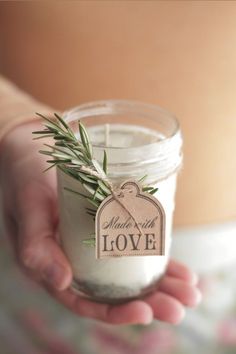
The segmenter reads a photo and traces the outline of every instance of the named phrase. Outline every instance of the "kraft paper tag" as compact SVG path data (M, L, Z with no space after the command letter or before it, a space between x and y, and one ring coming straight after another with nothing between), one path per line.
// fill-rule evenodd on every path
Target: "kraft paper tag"
M119 189L114 192L115 196L108 196L100 205L96 214L95 226L96 228L96 258L101 258L123 256L139 256L164 255L165 243L165 212L160 202L155 197L148 193L142 191L141 187L134 181L127 181L121 185Z

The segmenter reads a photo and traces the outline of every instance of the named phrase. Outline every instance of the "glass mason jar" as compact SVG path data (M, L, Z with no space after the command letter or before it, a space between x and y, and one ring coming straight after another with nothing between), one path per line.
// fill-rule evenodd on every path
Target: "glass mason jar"
M96 259L95 248L83 242L96 231L93 217L86 213L86 207L90 206L86 200L72 193L64 188L66 187L84 194L84 189L78 181L58 170L58 186L60 217L60 238L62 246L71 264L73 275L72 289L82 295L96 301L111 303L118 303L140 297L152 291L165 271L168 260L171 243L172 220L175 203L176 177L182 161L182 138L178 123L175 117L157 106L132 101L120 100L107 100L84 104L64 113L64 118L79 138L78 119L84 124L89 134L93 147L94 158L102 164L104 149L107 153L108 169L107 174L111 182L116 186L127 180L138 180L146 175L145 184L158 188L155 196L163 206L165 213L165 255L161 256L154 255L146 256L126 256L101 259Z

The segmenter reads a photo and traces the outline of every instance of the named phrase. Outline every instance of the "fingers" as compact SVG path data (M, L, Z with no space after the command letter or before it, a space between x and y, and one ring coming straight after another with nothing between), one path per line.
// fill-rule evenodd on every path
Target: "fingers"
M46 190L40 185L34 183L24 191L24 200L20 199L17 204L16 209L16 216L18 223L18 239L17 250L21 263L29 270L33 271L36 276L45 280L52 286L59 290L62 290L68 287L71 282L72 274L69 263L64 254L56 242L55 237L55 224L53 218L53 203L51 198L50 200L50 191Z
M147 303L138 300L119 305L110 305L93 302L77 295L68 289L62 292L56 291L55 289L47 288L49 292L55 297L64 305L71 310L81 316L91 318L112 324L148 324L153 320L153 315L151 307Z
M173 260L169 262L165 276L161 279L159 283L157 292L153 294L148 296L144 299L152 308L154 317L159 320L167 322L174 324L177 324L181 322L185 315L185 310L184 306L195 307L201 300L201 294L199 290L195 286L198 280L197 275L185 266Z
M61 292L49 289L50 293L55 297L63 304L71 310L79 315L99 320L112 324L150 324L153 318L173 324L179 324L183 319L185 315L185 309L182 303L186 302L191 306L196 304L193 298L193 293L188 289L184 288L182 294L180 292L180 287L184 285L180 282L171 284L173 279L168 279L164 285L163 283L163 291L159 291L147 296L142 300L135 300L122 305L114 306L103 304L93 302L84 298L80 297L68 290ZM173 290L176 285L177 291ZM167 293L168 290L170 294Z
M151 307L147 304L145 302L136 300L126 304L117 306L110 307L110 308L107 314L109 322L113 324L149 324L152 322L153 318L153 313Z
M168 276L166 276L159 282L158 289L158 290L167 294L170 295L178 300L183 304L190 307L194 307L200 303L202 297L200 292L199 289L188 283L182 280Z
M89 301L81 298L79 312L83 316L96 318L111 324L148 324L152 322L153 316L152 310L150 306L144 302L137 300L133 301L123 304L114 306L95 303Z
M185 311L184 307L177 299L173 298L173 297L161 292L157 292L151 295L150 295L145 298L146 303L152 308L154 317L159 320L173 324L179 324L183 319L185 315Z
M196 285L198 281L198 277L196 273L190 270L189 268L182 264L174 260L170 260L170 261L167 268L166 274L173 277L179 278L193 285Z
M68 290L61 292L53 290L50 291L57 299L70 309L79 315L92 318L112 324L147 324L151 322L153 318L173 324L177 324L181 322L185 314L185 310L184 306L195 306L200 301L201 297L199 290L192 285L192 272L183 266L173 262L172 265L175 265L174 272L170 267L168 272L177 276L181 275L184 280L166 275L160 282L158 291L146 297L142 300L135 300L122 305L114 306L97 303L90 301L87 299L80 297ZM183 269L184 275L180 274Z
M49 284L55 288L59 290L63 290L67 288L70 284L72 279L71 270L67 260L59 247L54 239L50 236L44 239L39 243L30 242L29 244L22 248L20 256L21 256L21 261L25 267L29 270L34 272L34 276L39 279L43 279Z
M194 306L198 304L201 298L199 290L189 283L183 280L168 276L165 276L160 282L158 291L146 297L142 300L135 300L122 305L114 306L97 303L88 300L84 298L80 297L68 290L61 292L50 290L50 291L57 299L71 310L79 315L92 318L112 324L147 324L151 322L153 317L159 320L173 324L177 324L181 322L185 314L185 310L184 306Z

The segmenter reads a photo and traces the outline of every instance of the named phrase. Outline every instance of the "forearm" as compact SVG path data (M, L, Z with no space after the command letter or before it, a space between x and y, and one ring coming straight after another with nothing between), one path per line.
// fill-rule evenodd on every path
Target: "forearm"
M39 112L48 115L53 111L47 106L39 102L29 95L21 90L19 88L2 76L0 74L0 140L13 128L17 125L33 120L35 116L35 112Z

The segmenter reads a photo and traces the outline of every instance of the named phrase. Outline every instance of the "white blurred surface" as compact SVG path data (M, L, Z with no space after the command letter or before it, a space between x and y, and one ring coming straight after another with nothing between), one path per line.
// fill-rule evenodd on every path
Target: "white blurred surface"
M171 253L172 257L186 264L199 273L206 273L218 271L236 263L236 222L228 222L228 223L205 225L193 227L176 228L173 233L173 240Z

